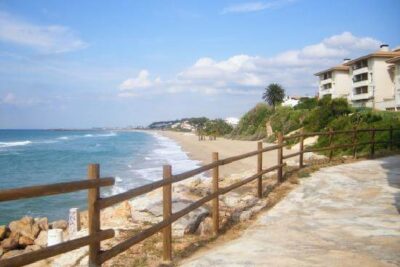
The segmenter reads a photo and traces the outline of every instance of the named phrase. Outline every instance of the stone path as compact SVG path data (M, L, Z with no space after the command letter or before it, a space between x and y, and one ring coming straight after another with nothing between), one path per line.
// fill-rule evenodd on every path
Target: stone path
M322 169L315 173L311 177L302 179L301 184L271 210L260 215L256 222L247 229L241 237L221 245L217 245L201 251L180 264L184 266L297 266L400 266L400 156L393 156L375 160L369 160Z

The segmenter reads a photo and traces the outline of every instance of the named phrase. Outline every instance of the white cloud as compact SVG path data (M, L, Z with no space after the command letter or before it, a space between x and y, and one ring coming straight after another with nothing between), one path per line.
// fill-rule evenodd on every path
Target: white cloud
M15 95L11 93L8 93L3 97L2 102L6 104L14 104L16 103L16 99Z
M31 106L39 104L41 104L45 103L37 98L18 98L12 93L6 93L5 96L1 97L0 98L0 104L3 104L15 106Z
M0 41L12 43L24 46L30 47L42 53L62 53L82 49L88 46L88 44L77 37L73 31L67 27L56 25L38 25L24 21L24 20L17 18L7 13L0 11Z
M231 5L227 7L224 8L221 13L223 14L232 13L244 13L260 11L266 9L268 9L279 8L296 1L297 0L274 0L276 1L262 2L249 2Z
M160 83L160 79L158 77L155 81L150 80L149 76L150 76L149 72L147 70L143 69L138 73L137 77L133 78L130 78L124 81L120 84L120 89L124 91L129 90L141 89L148 88L158 83Z
M299 94L312 93L316 91L316 79L313 74L318 71L340 64L345 57L352 57L359 56L379 48L380 41L369 37L358 37L348 32L322 39L320 43L312 44L296 50L285 51L270 57L251 56L243 54L234 56L220 61L207 57L200 58L191 66L183 70L170 79L162 80L149 80L149 72L142 70L136 78L127 80L120 85L121 91L135 93L136 88L147 88L146 92L161 93L198 92L206 94L260 94L260 90L270 83L274 82L281 83L290 94Z

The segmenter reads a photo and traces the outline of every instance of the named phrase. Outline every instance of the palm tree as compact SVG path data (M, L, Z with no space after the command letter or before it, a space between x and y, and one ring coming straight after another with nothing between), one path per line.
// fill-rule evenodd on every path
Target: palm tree
M279 84L273 83L269 85L268 86L263 94L262 99L268 103L269 105L273 106L274 111L276 106L276 105L282 102L284 98L285 94L285 90Z

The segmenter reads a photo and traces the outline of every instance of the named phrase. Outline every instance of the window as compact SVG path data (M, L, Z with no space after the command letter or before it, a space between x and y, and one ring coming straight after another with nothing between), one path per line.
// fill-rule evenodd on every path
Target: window
M368 80L368 73L363 73L361 74L355 75L353 78L353 82L356 82Z
M332 88L332 84L330 83L326 84L325 84L322 86L323 90L331 89Z
M322 80L330 79L332 77L332 73L330 72L326 72L328 73L324 73L321 78L322 78Z
M363 94L367 94L368 92L368 86L361 86L363 87L359 87L355 88L355 95Z
M353 70L359 69L364 67L368 67L368 61L369 60L365 59L357 62L352 66Z

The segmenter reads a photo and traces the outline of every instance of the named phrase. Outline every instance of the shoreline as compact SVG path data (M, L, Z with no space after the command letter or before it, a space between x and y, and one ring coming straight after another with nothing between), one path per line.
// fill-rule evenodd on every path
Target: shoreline
M218 137L217 140L209 141L210 140L199 141L197 136L193 133L187 132L161 131L155 131L155 132L176 142L181 148L188 155L190 159L201 162L202 165L211 163L211 157L213 152L218 152L220 160L221 159L257 150L257 145L258 141L250 141L226 139L222 137ZM228 165L220 167L220 175L226 177L241 176L246 173L254 174L257 164L256 155L236 162L231 163ZM263 168L268 168L274 166L277 162L277 155L276 151L271 151L263 153ZM284 155L293 152L291 149L284 149ZM274 145L275 144L263 143L263 147Z

